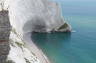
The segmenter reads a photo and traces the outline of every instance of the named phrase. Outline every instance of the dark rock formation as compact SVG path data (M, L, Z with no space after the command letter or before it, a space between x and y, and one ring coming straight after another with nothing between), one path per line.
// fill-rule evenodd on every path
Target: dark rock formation
M0 63L6 63L7 56L9 52L10 49L9 44L9 37L11 28L8 15L8 11L3 10L1 11L0 12Z

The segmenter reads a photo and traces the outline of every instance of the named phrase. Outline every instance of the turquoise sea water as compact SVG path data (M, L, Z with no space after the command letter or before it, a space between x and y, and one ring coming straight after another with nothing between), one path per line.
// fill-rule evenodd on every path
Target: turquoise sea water
M63 15L66 21L67 20L75 31L76 32L68 33L54 33L50 34L40 33L33 33L32 35L32 39L43 51L53 63L96 63L96 14L95 16L96 12L95 13L96 7L95 9L96 4L93 3L95 2L89 4L89 2L87 3L86 1L86 4L80 4L80 3L80 2L74 2L76 3L70 2L58 2L60 3L62 7L60 8L64 9L61 11L63 11ZM85 3L83 2L82 2L81 3Z

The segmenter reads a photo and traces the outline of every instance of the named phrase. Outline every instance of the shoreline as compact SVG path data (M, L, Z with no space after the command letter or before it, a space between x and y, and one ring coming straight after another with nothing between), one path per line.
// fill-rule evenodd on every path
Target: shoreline
M31 33L27 33L26 35L25 33L23 39L25 43L27 48L36 55L36 56L40 61L40 63L51 63L51 62L48 58L43 52L42 49L39 48L31 39Z

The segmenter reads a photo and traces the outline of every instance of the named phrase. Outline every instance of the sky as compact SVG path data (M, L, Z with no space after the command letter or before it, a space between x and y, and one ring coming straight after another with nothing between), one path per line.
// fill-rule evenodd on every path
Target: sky
M55 1L71 1L69 2L75 1L86 2L96 2L96 0L52 0Z
M60 3L61 7L62 5L62 10L64 14L72 14L70 13L76 14L80 14L78 15L83 14L84 14L88 15L86 14L91 15L96 15L96 0L52 0L54 1L58 1L56 2ZM62 3L62 1L63 1L63 2Z

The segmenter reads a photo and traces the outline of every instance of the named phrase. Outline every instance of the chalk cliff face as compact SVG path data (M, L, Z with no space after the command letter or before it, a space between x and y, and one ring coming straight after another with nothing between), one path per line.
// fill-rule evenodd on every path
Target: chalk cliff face
M40 59L40 62L36 55L37 54L29 50L29 48L27 48L27 46L24 42L20 37L18 34L18 32L17 34L15 29L11 29L10 23L9 19L8 12L7 10L4 10L0 11L0 63L42 63ZM10 35L10 39L9 37Z
M32 41L30 35L31 37L31 32L49 32L58 31L62 32L71 31L71 28L69 24L65 22L61 14L60 8L59 7L57 3L51 2L47 0L6 0L5 2L4 9L8 10L9 11L9 15L10 21L12 27L10 39L10 52L8 56L9 60L12 60L13 61L12 63L29 63L27 62L34 63L50 63L47 58L43 53L42 51L38 49L38 48ZM3 1L5 0L0 0L0 2ZM8 62L11 63L10 61Z
M68 31L72 30L71 29L69 25L67 24L68 26L61 29L58 29L63 26L65 22L61 14L60 9L57 3L52 2L45 0L26 0L28 1L24 0L10 0L9 11L10 20L13 27L17 29L18 32L24 33L33 32L31 31L36 32L44 32L59 31L65 31L63 32Z

